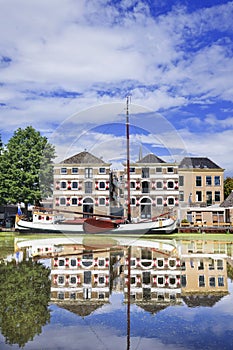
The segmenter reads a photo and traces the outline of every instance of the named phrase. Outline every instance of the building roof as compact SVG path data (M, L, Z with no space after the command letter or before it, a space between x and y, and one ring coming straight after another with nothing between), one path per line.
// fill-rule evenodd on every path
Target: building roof
M221 169L219 166L208 158L206 157L184 157L179 166L179 168L196 168L203 169L207 168L208 169Z
M86 151L84 151L66 159L59 163L70 164L107 164L102 159L98 158L90 153Z
M233 190L228 197L220 204L220 207L233 207Z
M152 153L150 154L149 154L143 157L143 158L136 162L137 163L165 163L165 161L163 161L163 160Z

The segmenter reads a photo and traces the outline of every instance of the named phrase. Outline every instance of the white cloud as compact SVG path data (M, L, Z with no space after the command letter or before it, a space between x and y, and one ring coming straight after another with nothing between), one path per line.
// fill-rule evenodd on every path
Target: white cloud
M54 128L63 122L66 118L91 106L114 101L122 101L128 91L132 92L133 103L146 106L156 111L167 110L177 108L177 120L181 109L192 104L207 106L215 100L232 101L233 92L232 71L232 18L233 6L232 2L195 11L188 13L185 7L174 7L170 12L162 13L156 18L151 15L149 6L146 2L130 0L116 3L103 0L87 1L62 0L58 7L56 1L34 0L33 4L26 0L1 2L0 27L0 58L1 80L0 88L1 104L1 130L11 131L20 126L32 125L48 135L54 132ZM229 116L220 120L220 126L232 129L232 122ZM96 123L101 123L107 118L99 114L92 117ZM205 121L213 124L215 120L207 116ZM62 91L72 93L62 97ZM195 121L201 120L201 116L197 115Z

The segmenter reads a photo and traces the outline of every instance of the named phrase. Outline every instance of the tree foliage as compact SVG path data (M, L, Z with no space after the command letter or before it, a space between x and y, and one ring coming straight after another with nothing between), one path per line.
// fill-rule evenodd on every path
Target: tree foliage
M36 131L33 127L29 126L24 129L19 128L14 134L3 150L1 155L0 170L0 200L1 204L23 202L27 205L29 203L34 204L38 204L41 199L47 197L52 194L52 190L51 186L53 182L53 166L52 161L55 156L55 149L48 141L46 137L41 136L40 132Z
M20 347L24 347L27 342L33 339L36 334L39 335L42 330L42 326L48 323L50 319L50 314L48 309L48 305L50 298L50 285L51 283L49 278L50 270L41 264L30 261L24 261L16 266L12 263L7 265L0 265L0 322L1 332L4 337L7 344L18 344Z
M229 196L233 189L233 178L229 177L227 177L224 181L224 199L225 199Z

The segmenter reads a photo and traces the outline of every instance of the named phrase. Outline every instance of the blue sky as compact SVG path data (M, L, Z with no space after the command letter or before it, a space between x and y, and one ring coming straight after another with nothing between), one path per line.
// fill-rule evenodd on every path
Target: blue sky
M58 156L63 157L85 149L107 160L114 160L119 154L117 137L114 133L115 128L105 128L116 122L123 123L125 96L131 94L131 104L137 106L134 124L147 131L134 138L137 142L134 152L136 158L141 141L145 153L150 150L167 160L169 153L174 161L183 155L206 156L225 169L225 175L233 176L232 150L233 146L233 1L208 0L136 0L115 1L99 0L60 0L58 5L57 1L0 0L0 133L5 144L17 128L31 125L55 143ZM97 125L104 125L103 130L99 129L95 133ZM163 143L169 151L161 152ZM162 123L165 130L160 129Z

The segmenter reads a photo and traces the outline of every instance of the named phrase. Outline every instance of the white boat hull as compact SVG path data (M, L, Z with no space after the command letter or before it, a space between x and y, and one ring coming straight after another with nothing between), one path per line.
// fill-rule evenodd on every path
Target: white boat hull
M134 223L120 224L115 228L108 231L112 234L141 234L171 233L176 229L176 223L177 222L170 218L168 219L159 220L153 221ZM83 234L88 233L84 231L82 223L78 224L67 224L63 222L59 223L40 223L27 221L23 220L19 220L17 223L15 228L20 231L24 232L28 231L38 233L64 233ZM93 227L92 234L99 234L103 233L105 234L109 232L106 231L100 232L94 229Z

